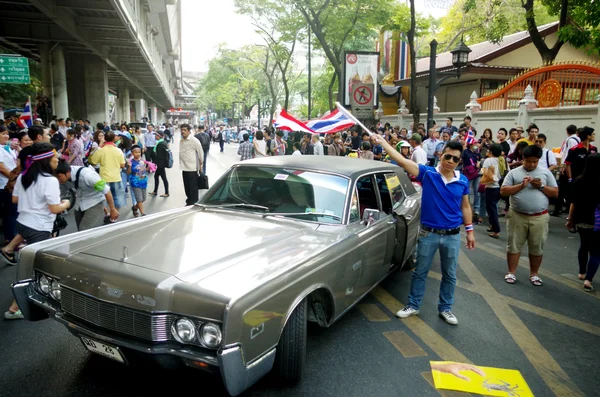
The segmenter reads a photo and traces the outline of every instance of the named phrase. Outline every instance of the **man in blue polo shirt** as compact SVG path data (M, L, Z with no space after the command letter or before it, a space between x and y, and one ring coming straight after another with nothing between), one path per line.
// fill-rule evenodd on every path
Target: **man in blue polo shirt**
M460 225L464 223L467 234L467 248L472 249L476 246L472 222L472 215L469 199L469 186L467 177L455 170L461 158L463 148L460 142L450 141L444 146L438 167L432 167L416 163L403 157L381 137L377 137L377 142L382 145L391 158L406 171L422 183L421 228L417 249L417 264L412 276L408 305L396 313L396 317L403 318L418 314L425 289L426 278L436 251L440 251L442 275L438 305L439 314L448 324L455 325L459 322L450 310L454 300L454 293L456 281L456 270L460 246Z

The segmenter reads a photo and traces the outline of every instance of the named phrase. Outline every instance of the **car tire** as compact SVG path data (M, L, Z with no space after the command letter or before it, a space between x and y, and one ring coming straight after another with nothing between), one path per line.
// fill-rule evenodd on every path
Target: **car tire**
M294 310L287 322L285 326L277 346L277 351L274 366L277 377L286 384L292 385L297 383L301 380L305 364L306 352L307 324L307 303L305 298Z

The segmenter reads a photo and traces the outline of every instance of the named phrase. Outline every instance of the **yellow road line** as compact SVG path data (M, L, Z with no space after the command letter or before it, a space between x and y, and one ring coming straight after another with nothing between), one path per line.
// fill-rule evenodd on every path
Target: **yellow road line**
M461 251L459 255L459 263L461 268L473 283L481 288L484 293L481 295L492 309L500 321L551 390L559 397L572 397L584 395L560 366L510 307L502 295L496 291L468 257Z
M406 358L422 356L427 356L427 354L409 335L402 331L389 331L383 333L384 335L395 348Z
M454 391L450 390L436 389L441 396L444 397L465 397L472 396L471 394L463 392ZM430 372L422 372L421 374L430 385L435 388L435 384L433 380L432 373Z
M580 321L564 315L559 314L549 310L509 297L502 295L502 299L510 305L537 315L554 321L580 330L600 337L600 327ZM482 295L485 293L481 289L473 284L468 283L457 280L456 286L478 294ZM428 276L437 280L442 280L442 276L439 272L430 271Z
M579 291L584 294L593 296L598 299L600 299L600 295L594 291L590 293L583 291L583 284L566 278L564 276L558 275L544 268L542 261L542 266L540 270L540 277L547 278ZM506 253L498 250L483 243L478 243L476 248L502 259L506 262ZM529 274L529 262L525 255L520 257L519 265L523 272L526 272L527 278ZM528 278L524 279L528 281Z
M368 320L372 322L383 322L391 320L376 304L359 304L358 307Z
M415 316L413 316L401 321L416 335L437 355L444 361L455 361L465 363L472 363L469 359L422 320ZM380 286L376 286L370 293L389 310L394 314L405 306Z

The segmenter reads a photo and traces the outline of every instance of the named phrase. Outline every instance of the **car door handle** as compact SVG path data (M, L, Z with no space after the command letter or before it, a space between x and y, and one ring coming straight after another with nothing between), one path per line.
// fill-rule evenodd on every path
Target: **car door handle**
M413 215L406 215L405 218L408 222L409 221L413 219Z
M396 221L394 220L391 220L387 221L388 226L389 225L392 225L396 223Z

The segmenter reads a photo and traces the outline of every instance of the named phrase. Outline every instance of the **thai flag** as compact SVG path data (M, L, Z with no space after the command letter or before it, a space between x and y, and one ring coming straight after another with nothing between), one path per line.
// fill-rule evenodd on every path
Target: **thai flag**
M319 119L307 121L306 125L315 132L318 133L332 134L338 132L346 130L351 127L355 125L355 122L342 113L337 109L327 115Z
M315 133L315 131L311 130L308 126L287 113L286 109L282 109L275 121L274 125L276 129L295 132L300 132Z
M475 143L475 137L471 128L469 128L466 139L466 143L467 145L471 145L471 144Z
M29 97L28 100L26 104L25 105L23 113L19 116L18 123L24 128L28 128L32 126L32 119L31 102Z

